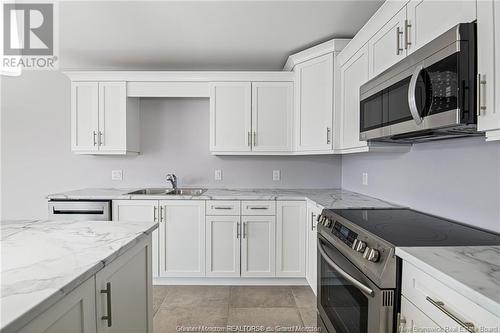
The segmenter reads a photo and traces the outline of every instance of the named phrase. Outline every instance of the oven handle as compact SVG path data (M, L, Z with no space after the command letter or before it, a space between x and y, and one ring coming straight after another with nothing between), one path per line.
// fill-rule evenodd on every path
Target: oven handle
M374 291L357 280L351 276L346 272L343 270L336 264L330 258L327 254L323 248L323 244L322 246L321 241L320 239L317 246L320 253L324 260L334 269L347 280L350 282L362 291L369 296L374 297Z
M416 101L415 90L418 77L420 73L423 69L423 65L418 65L413 73L409 84L408 93L408 101L411 114L413 118L417 125L420 125L422 122L422 118L419 113L417 108Z

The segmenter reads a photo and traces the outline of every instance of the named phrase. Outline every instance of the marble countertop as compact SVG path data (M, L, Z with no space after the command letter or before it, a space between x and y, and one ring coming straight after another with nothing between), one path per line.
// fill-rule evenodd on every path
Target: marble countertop
M500 246L464 246L462 247L402 247L396 249L396 255L407 261L440 281L493 314L500 317Z
M83 189L60 193L48 195L48 199L56 199L63 200L72 199L76 200L95 199L107 200L120 199L184 199L207 200L308 200L313 202L321 208L341 209L346 208L392 208L400 206L371 197L357 193L341 189L209 189L200 196L170 195L132 195L127 193L137 190L137 188L121 189L108 188L110 189Z
M2 262L1 267L1 291L0 295L1 315L0 331L5 332L15 332L107 265L157 228L157 222L135 222L67 221L26 220L28 221L0 221Z

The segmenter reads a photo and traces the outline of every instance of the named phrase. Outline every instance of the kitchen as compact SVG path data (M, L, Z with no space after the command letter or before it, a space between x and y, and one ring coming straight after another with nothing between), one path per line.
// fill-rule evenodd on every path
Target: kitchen
M108 331L173 331L200 325L240 330L245 325L319 327L329 332L398 332L415 328L498 329L500 317L498 279L500 216L500 139L498 41L495 25L500 19L498 1L409 1L379 2L144 2L60 2L57 6L60 69L56 70L22 70L1 77L2 104L2 298L1 332ZM421 142L409 140L438 135L445 126L421 128L412 113L408 93L413 75L416 87L439 76L430 69L451 59L470 67L441 71L467 78L471 88L462 99L457 85L447 85L462 111L452 133L468 137ZM408 113L404 133L396 133L398 122L367 123L378 119L364 114L390 116L391 108L363 107L376 96L391 104L391 84L405 83L398 110ZM57 307L72 298L82 309L90 309L90 315L79 318L57 314ZM68 262L46 270L42 262L79 254L89 262ZM332 284L346 285L357 301L370 300L368 306L354 305L342 290L328 287ZM87 242L94 239L103 250L86 255ZM110 275L107 268L121 266L126 275ZM136 254L135 268L128 270L126 257ZM352 279L331 272L336 265ZM426 127L438 114L422 117ZM324 304L320 294L333 298L333 304ZM83 289L90 298L74 298ZM29 276L34 273L42 278L35 284ZM391 220L389 235L381 228ZM336 302L352 305L335 309ZM92 21L87 30L77 28ZM103 221L84 222L100 216ZM378 131L378 137L362 139ZM152 42L162 36L166 43ZM28 293L30 283L38 287Z

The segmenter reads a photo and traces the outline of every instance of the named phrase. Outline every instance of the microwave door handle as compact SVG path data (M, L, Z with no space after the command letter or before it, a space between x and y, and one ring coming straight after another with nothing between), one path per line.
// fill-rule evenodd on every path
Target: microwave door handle
M327 254L323 248L323 246L319 240L317 246L320 253L324 260L344 278L350 282L359 289L369 296L374 297L374 291L360 282L343 270L336 264L330 258Z
M409 85L408 92L408 101L411 114L413 118L417 125L420 125L422 122L422 118L419 113L416 103L416 97L415 93L416 85L420 72L425 68L421 65L417 66L417 67L412 75Z

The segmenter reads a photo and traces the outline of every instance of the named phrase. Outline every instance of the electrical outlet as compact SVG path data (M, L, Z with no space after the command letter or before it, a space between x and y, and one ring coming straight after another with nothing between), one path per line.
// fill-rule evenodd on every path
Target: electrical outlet
M119 181L123 180L123 170L112 170L111 173L111 179L114 180L119 180Z
M214 179L217 181L222 181L222 170L218 169L216 169L214 175Z
M280 170L273 170L272 175L273 182L274 181L280 181Z
M364 185L368 185L368 173L364 172L363 174L362 172L362 184Z

